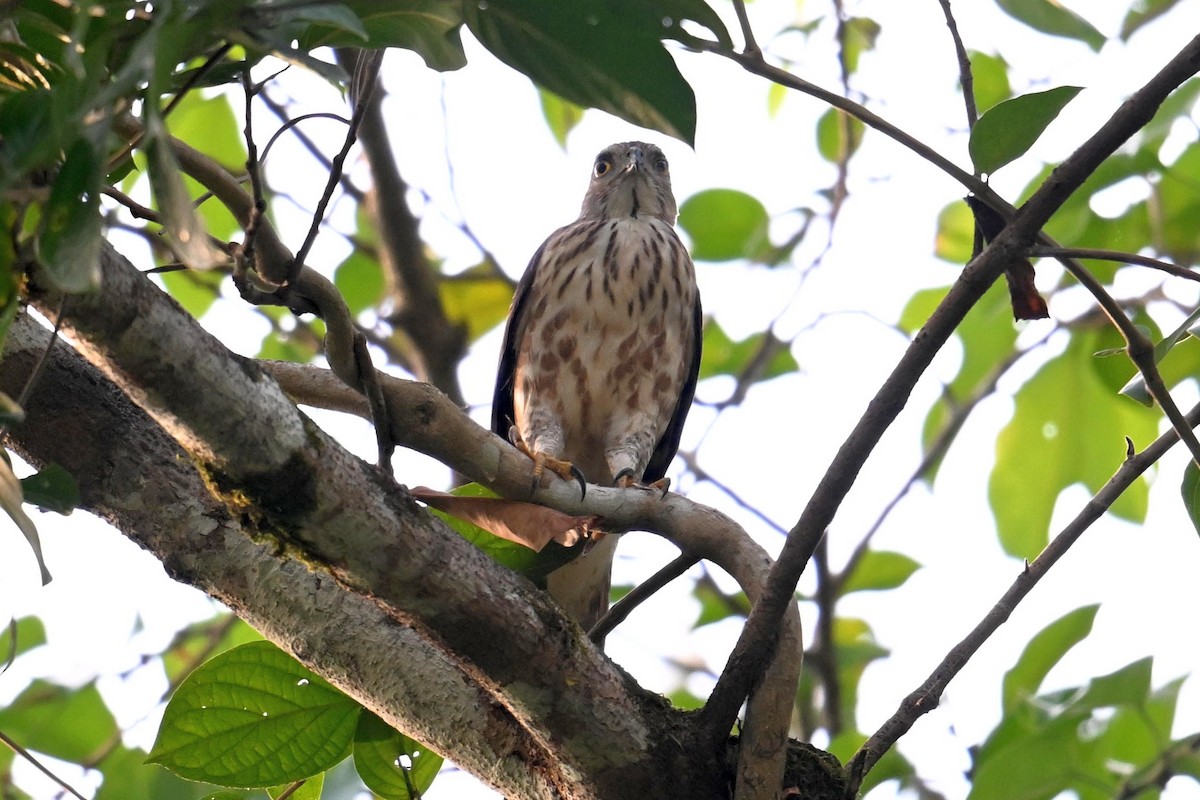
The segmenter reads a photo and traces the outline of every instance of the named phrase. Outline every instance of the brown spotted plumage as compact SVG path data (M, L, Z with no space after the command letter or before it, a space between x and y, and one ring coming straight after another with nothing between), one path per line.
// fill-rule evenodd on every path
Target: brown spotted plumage
M566 479L581 476L600 484L665 486L664 474L678 447L682 427L693 397L700 357L702 316L692 261L673 227L677 211L665 158L657 146L638 142L611 145L599 154L578 220L554 232L535 253L518 286L508 322L493 403L492 430L511 439L536 461L536 475L548 468ZM607 611L610 569L616 537L603 537L594 548L550 576L550 592L587 627Z

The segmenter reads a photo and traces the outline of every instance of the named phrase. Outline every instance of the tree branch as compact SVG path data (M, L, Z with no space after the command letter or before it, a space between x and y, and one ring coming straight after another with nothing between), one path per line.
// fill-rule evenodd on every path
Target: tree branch
M904 699L896 713L863 745L847 768L848 773L861 776L865 774L922 715L936 708L946 686L994 631L1006 621L1020 602L1095 521L1099 519L1126 489L1180 439L1174 429L1166 432L1140 453L1127 458L1112 477L1024 570L978 625L957 645L951 650L920 687ZM1187 425L1200 424L1200 404L1187 413Z
M835 457L787 539L771 573L763 600L756 604L703 713L719 720L732 720L742 700L767 662L772 649L774 627L781 611L789 605L799 577L841 503L879 439L904 406L916 382L965 315L1007 265L1026 252L1048 219L1075 189L1125 141L1147 123L1169 93L1200 68L1200 37L1194 39L1141 89L1124 102L1107 122L1052 173L981 255L968 264L895 367ZM760 63L760 68L769 72L774 69ZM779 70L790 81L797 81Z

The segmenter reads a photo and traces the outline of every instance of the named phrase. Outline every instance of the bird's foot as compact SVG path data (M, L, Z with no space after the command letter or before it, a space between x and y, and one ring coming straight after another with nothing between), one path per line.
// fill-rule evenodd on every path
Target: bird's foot
M661 497L665 497L670 487L671 483L670 478L664 477L648 484L644 484L637 481L633 470L627 468L622 470L616 477L614 485L620 488L634 488L649 491L655 491L659 492Z
M565 481L576 481L580 487L582 500L586 495L586 478L580 469L570 462L562 460L543 452L534 450L527 445L514 427L510 429L510 438L515 447L528 456L534 463L533 477L530 490L532 494L540 484L544 474L547 469L555 474Z

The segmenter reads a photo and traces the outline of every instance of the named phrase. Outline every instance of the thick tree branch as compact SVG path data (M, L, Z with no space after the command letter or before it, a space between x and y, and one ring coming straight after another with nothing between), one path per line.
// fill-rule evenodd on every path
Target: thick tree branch
M1170 92L1200 69L1200 36L1193 40L1141 89L1125 101L1104 125L1053 172L983 253L968 265L907 350L833 460L789 536L771 573L767 594L755 606L703 713L730 720L771 655L774 629L780 613L790 604L799 577L867 457L905 404L916 382L973 304L1013 260L1023 256L1049 218L1067 198L1114 150L1146 124Z

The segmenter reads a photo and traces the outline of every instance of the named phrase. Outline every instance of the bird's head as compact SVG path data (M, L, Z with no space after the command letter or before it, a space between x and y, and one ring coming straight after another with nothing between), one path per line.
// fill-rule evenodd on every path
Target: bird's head
M677 206L671 190L668 163L661 149L654 145L641 142L626 142L608 146L597 156L593 166L592 177L581 211L581 219L591 218L608 219L628 217L659 218L673 225L677 215Z

